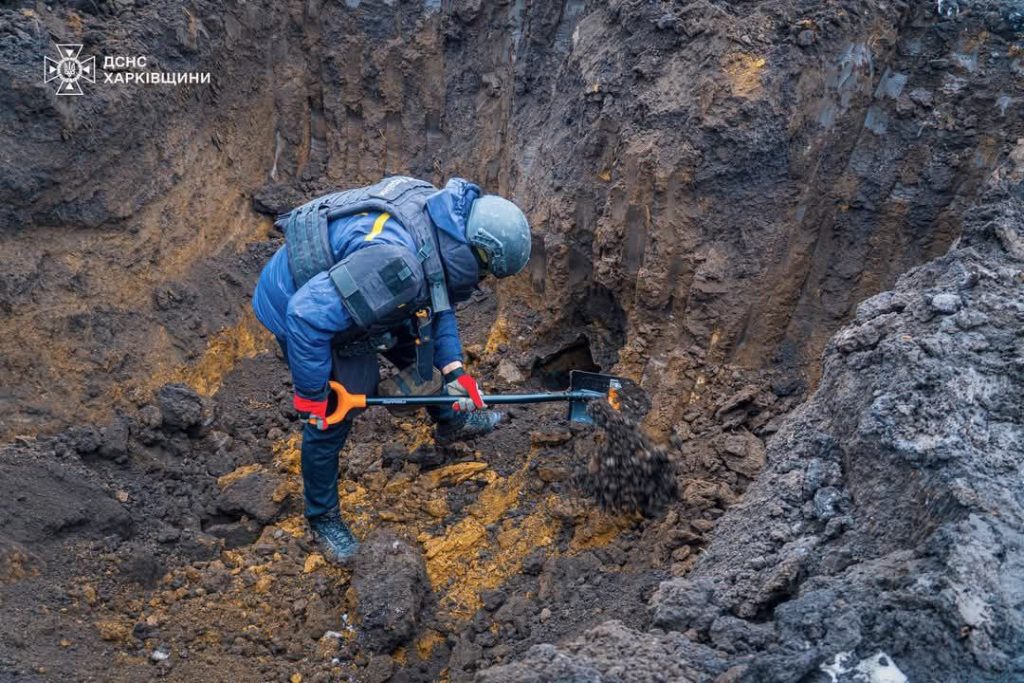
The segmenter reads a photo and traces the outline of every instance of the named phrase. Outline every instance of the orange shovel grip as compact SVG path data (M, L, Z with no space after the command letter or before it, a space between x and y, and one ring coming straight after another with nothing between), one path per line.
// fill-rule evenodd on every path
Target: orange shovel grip
M329 387L336 400L336 409L328 415L325 420L328 425L334 425L340 423L348 414L352 410L366 407L366 394L350 394L341 383L334 381L329 381Z
M621 408L621 403L619 395L617 389L614 387L609 387L607 396L607 400L610 405L614 410L619 411Z

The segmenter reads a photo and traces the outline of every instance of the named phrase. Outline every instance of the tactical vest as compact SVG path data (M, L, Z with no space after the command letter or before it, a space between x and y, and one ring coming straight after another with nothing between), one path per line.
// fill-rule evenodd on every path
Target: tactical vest
M439 313L451 309L437 235L426 209L426 199L438 191L433 185L424 181L404 176L390 176L373 185L330 194L315 199L278 217L276 224L285 234L290 269L297 289L318 273L329 270L336 264L328 233L329 222L337 218L364 212L386 212L396 219L412 236L417 248L416 255L426 279L433 311Z

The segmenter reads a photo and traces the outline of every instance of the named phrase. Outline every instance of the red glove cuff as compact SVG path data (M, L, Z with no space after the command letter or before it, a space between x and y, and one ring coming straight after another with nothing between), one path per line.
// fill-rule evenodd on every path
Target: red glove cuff
M464 388L476 407L479 408L484 408L484 403L481 396L476 382L473 377L467 374L463 374L456 379L457 383Z
M295 394L293 401L294 406L297 411L307 413L322 418L326 418L328 403L327 399L320 400L308 399Z

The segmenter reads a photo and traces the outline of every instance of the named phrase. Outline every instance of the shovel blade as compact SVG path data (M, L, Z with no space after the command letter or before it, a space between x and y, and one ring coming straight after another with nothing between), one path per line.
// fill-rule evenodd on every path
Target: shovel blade
M571 370L570 375L570 391L586 390L603 395L607 401L622 385L622 379L614 376L577 370ZM583 424L593 424L593 420L587 412L586 408L589 401L585 400L571 400L569 404L569 421ZM603 400L596 396L593 400Z

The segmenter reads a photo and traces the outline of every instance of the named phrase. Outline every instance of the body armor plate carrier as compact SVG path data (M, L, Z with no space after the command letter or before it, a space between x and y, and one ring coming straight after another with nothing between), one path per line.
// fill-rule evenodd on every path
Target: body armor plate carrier
M437 192L436 188L427 182L404 176L391 176L373 185L330 194L315 199L279 217L276 224L285 234L290 268L297 288L319 273L329 270L336 264L328 233L328 224L332 219L364 212L386 212L396 219L412 236L417 248L417 256L425 276L434 313L451 310L436 231L427 213L425 205L427 198Z

